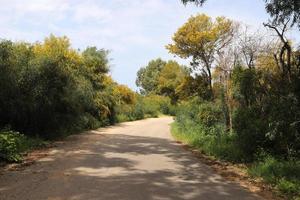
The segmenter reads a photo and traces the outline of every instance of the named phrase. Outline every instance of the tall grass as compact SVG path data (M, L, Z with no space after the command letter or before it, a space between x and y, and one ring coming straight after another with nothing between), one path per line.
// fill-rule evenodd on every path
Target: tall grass
M172 125L171 130L174 137L178 140L190 145L192 147L196 148L206 155L212 156L219 159L234 162L241 162L241 152L237 150L235 143L235 134L230 134L224 133L222 127L214 127L210 129L198 125L194 125L190 127L181 128L176 121ZM207 134L208 132L213 133L218 133L216 134Z
M248 173L253 177L261 177L266 183L270 184L281 194L290 199L295 199L300 200L300 161L296 159L291 159L275 158L262 150L251 156L255 159L249 159L249 154L245 151L244 146L239 145L241 141L239 134L227 131L217 104L202 102L198 103L192 102L183 105L177 110L175 122L171 125L171 132L176 139L185 143L205 154L221 160L229 161L233 163L246 163L248 167Z
M253 164L248 170L249 174L254 177L263 177L264 181L274 186L280 192L286 195L291 199L298 197L300 200L300 161L294 160L286 160L276 159L270 156L266 156L265 158L260 161Z

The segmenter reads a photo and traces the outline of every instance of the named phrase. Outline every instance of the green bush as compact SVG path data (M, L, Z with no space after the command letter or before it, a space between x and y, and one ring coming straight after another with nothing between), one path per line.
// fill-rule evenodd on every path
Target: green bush
M218 105L219 104L209 103L203 103L201 104L200 104L198 109L198 113L196 117L196 121L197 121L205 126L210 127L215 125L218 123L223 123L223 120L222 111Z
M142 97L139 97L137 101L138 102L136 102L132 104L122 104L116 107L116 114L117 122L133 121L136 120L144 119L145 115L145 112Z
M300 152L300 140L299 133L300 123L299 91L297 87L299 79L297 78L288 81L284 78L275 72L271 73L260 69L249 69L236 66L232 74L233 96L236 102L233 117L233 129L238 135L238 144L248 158L248 162L256 159L256 154L262 150L277 157L286 158L299 158Z
M238 148L236 140L237 135L233 133L227 132L221 107L219 105L212 102L203 102L196 100L191 101L183 103L179 106L177 110L175 123L173 124L172 131L173 135L180 140L184 141L192 146L197 148L206 154L216 157L220 159L228 160L234 162L239 162L243 160L242 152Z
M287 195L292 198L295 196L299 195L299 196L300 199L300 194L299 194L300 188L300 183L299 181L295 182L289 181L290 180L280 179L278 182L277 187L279 191Z
M271 184L275 187L281 192L287 195L292 199L293 197L300 196L300 161L292 160L280 160L273 158L275 157L267 156L265 158L258 162L252 165L249 169L249 174L255 177L262 177L266 182Z
M42 42L33 44L14 42L3 40L0 41L0 128L9 123L13 130L17 130L30 137L38 135L43 138L53 139L86 129L95 128L115 123L117 120L117 114L127 115L120 120L129 120L140 119L144 117L144 112L140 107L136 109L132 108L124 110L120 109L120 113L116 113L117 106L125 104L131 104L137 94L130 89L117 84L108 76L109 66L108 51L94 47L88 47L82 52L73 49L67 37L56 37L51 35Z
M256 155L264 145L266 141L264 132L265 133L267 129L267 121L261 118L259 109L254 107L245 107L237 109L234 113L233 118L233 128L236 134L237 134L236 141L239 149L243 152L245 161L252 161L255 159Z
M174 105L171 105L171 101L169 97L167 97L156 95L148 95L143 98L143 106L145 114L146 115L150 117L157 117L161 114L165 114L167 115L174 114L175 112L174 110L176 109Z
M159 96L145 96L143 100L145 116L150 117L158 117L160 113L160 105L158 99Z
M19 154L27 148L26 146L27 142L25 142L26 138L25 136L17 132L9 131L1 131L0 134L0 160L2 160L12 162L17 162L21 160L21 154Z
M196 148L207 155L215 157L219 159L234 162L241 162L243 158L242 152L237 148L236 143L236 135L224 132L224 127L214 127L208 130L207 127L200 126L191 122L190 123L186 123L184 127L176 122L172 124L172 129L171 129L173 136L179 140L184 142ZM211 132L208 135L207 131Z
M132 116L133 115L134 120L139 120L144 118L145 112L143 106L143 104L140 99L134 106L133 112Z
M39 138L31 138L17 132L13 131L0 131L0 161L11 162L20 162L22 159L22 153L37 148L43 147L49 143Z

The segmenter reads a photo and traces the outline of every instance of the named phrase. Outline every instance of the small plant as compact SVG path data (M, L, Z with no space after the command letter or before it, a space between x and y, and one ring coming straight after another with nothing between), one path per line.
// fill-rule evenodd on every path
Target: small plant
M17 132L9 131L3 131L5 132L0 132L0 159L3 160L11 162L18 162L21 160L21 156L20 152L26 148L24 144L26 139L25 136Z
M292 198L292 197L296 195L300 195L299 193L300 189L300 183L296 183L285 179L283 178L279 180L277 185L277 189L281 192L287 195Z
M0 161L11 162L20 162L22 159L22 153L35 148L40 148L45 146L49 143L39 138L31 138L19 133L20 132L10 131L0 131Z
M264 181L272 185L276 188L282 193L288 196L292 199L297 196L300 196L300 161L289 160L285 161L286 160L279 160L274 158L270 156L268 156L261 161L256 163L248 170L250 175L254 177L262 177Z

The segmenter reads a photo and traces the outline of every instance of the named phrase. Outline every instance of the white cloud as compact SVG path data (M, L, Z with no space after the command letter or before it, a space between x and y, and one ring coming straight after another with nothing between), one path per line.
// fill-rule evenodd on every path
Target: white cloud
M81 23L91 20L93 22L106 22L110 20L112 16L112 13L110 9L99 7L101 6L93 4L91 3L82 1L85 3L82 3L74 5L70 11L73 13L73 18L76 22Z
M75 48L84 48L87 46L95 45L101 48L106 48L112 50L113 63L115 64L113 74L117 80L134 87L135 73L139 67L145 64L151 59L157 57L172 58L167 52L164 47L171 39L172 35L180 25L184 23L190 15L205 11L208 14L213 16L222 15L232 17L238 20L243 20L249 23L256 23L262 18L255 13L255 9L249 11L249 8L237 7L244 6L245 2L254 2L253 9L260 0L250 1L231 0L233 1L229 6L228 0L211 0L202 8L197 8L192 5L185 7L180 3L180 0L109 0L38 0L0 0L0 38L6 38L16 40L22 40L33 41L40 40L52 33L59 35L65 35L69 37Z

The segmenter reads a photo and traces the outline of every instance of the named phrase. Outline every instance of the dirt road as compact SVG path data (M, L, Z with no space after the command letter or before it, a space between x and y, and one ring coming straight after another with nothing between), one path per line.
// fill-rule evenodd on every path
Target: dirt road
M213 200L252 200L259 198L234 183L228 182L215 173L207 166L203 164L189 152L185 150L171 138L169 128L172 118L167 117L156 119L149 119L140 121L125 123L115 126L101 129L70 137L66 142L51 150L49 155L39 160L34 164L18 171L8 171L0 175L0 200L108 200L177 200L182 199Z

